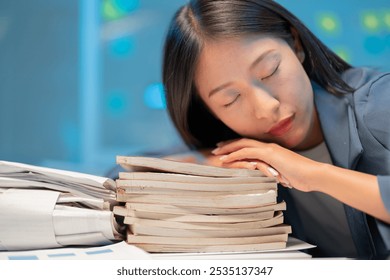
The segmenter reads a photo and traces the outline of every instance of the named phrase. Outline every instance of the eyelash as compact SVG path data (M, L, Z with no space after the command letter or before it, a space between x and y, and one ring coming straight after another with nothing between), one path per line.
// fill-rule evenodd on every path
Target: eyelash
M238 95L234 98L234 100L229 103L224 105L225 108L227 108L231 106L231 105L235 103L240 96L240 94L236 94Z
M263 78L261 78L261 80L265 80L271 77L276 73L279 68L280 64L277 65L277 66L271 74ZM224 105L225 108L227 108L231 106L231 105L235 103L240 96L240 94L238 94L234 99L234 100L229 103Z
M261 78L261 80L265 80L271 77L276 73L279 68L280 64L277 65L277 66L271 74L265 77Z

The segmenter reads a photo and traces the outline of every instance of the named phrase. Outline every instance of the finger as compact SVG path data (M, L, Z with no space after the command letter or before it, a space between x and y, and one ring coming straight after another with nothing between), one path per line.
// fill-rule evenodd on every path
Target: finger
M256 168L262 172L265 176L273 178L276 178L279 174L276 170L264 162L260 161L256 164Z
M257 168L258 169L263 172L266 176L271 177L276 179L276 181L285 187L289 188L293 188L292 187L288 180L282 175L272 167L267 164L263 162L258 162L256 166Z
M292 189L293 187L291 185L284 183L280 183L282 186L287 188Z
M291 184L290 184L289 180L287 180L282 174L280 177L280 182L279 180L280 184L281 184L286 187L288 188L292 188Z
M235 161L237 162L225 163L221 166L227 168L233 168L246 169L255 170L256 168L257 162L251 161Z
M222 162L227 163L235 161L250 160L255 160L262 161L266 163L271 166L272 166L272 162L270 162L270 155L272 154L272 150L269 148L260 148L258 147L254 148L250 147L246 147L239 150L224 155L219 158Z
M265 163L260 161L261 162L258 162L256 166L257 168L258 169L268 177L274 178L278 183L287 188L292 188L292 187L288 180L282 175L272 167Z
M212 151L213 154L218 155L227 154L236 151L245 147L256 147L258 143L262 143L251 139L243 138L241 139L223 142L221 144L221 142L217 144L217 148Z

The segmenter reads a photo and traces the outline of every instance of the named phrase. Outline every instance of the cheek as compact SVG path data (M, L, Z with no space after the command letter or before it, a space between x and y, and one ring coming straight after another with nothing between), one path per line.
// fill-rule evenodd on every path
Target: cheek
M253 130L253 125L250 120L249 115L248 117L247 112L243 113L240 113L236 112L234 113L230 113L223 116L220 119L224 124L237 133L243 136L247 136L251 134L251 130Z
M230 128L236 131L242 127L244 126L245 128L245 123L244 118L241 114L233 113L229 114L227 114L223 116L220 118L222 122Z
M304 76L296 76L291 79L284 79L281 86L279 87L278 91L280 94L280 100L282 104L287 104L291 106L296 110L303 111L299 113L304 113L312 107L310 104L313 103L313 96L311 84L307 76L303 75Z

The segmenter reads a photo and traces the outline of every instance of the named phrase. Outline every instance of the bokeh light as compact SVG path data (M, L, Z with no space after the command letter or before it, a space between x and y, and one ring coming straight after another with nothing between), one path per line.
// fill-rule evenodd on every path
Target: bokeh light
M114 56L125 57L134 53L136 44L135 42L135 38L133 37L128 36L128 37L119 38L114 40L110 42L110 50L111 52Z
M383 18L385 26L387 26L388 29L390 29L390 9L388 12L387 10L384 14Z
M123 93L125 92L117 91L111 91L107 98L107 102L106 102L109 115L112 117L121 117L125 114L127 106L127 98L128 94Z
M155 109L166 109L165 92L162 83L155 83L146 87L144 94L144 100L145 104L148 108Z
M343 47L336 47L338 48L334 48L334 52L344 60L349 63L352 63L351 58L351 52L345 48Z
M119 19L127 15L135 10L139 8L139 0L103 0L102 5L102 13L103 19L108 20L114 20Z
M373 12L368 11L364 13L363 14L362 19L363 25L367 30L372 31L376 31L378 30L380 25L380 21L378 16L377 14Z
M338 34L341 30L341 24L338 18L335 14L327 13L323 13L318 16L318 21L321 28L324 31L328 34Z

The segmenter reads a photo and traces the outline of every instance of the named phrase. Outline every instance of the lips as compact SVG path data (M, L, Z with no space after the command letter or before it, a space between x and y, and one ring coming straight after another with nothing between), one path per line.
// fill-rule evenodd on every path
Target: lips
M282 120L272 127L271 128L268 132L268 134L273 135L271 136L279 137L283 135L289 131L291 129L293 122L294 117L292 116L291 116Z

